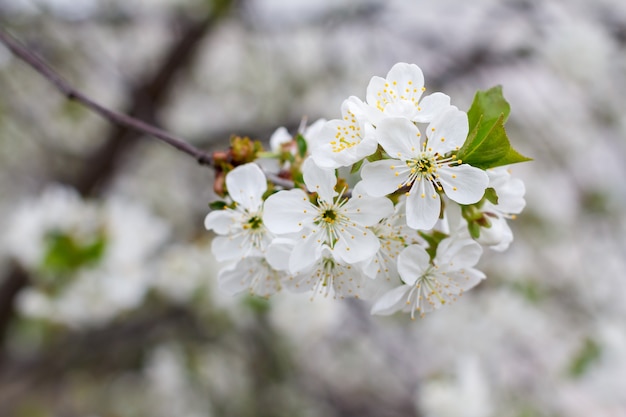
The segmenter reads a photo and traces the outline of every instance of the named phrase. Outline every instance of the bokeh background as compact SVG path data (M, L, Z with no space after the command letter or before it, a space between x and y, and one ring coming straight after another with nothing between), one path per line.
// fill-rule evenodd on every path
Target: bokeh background
M370 77L385 74L396 61L416 63L423 69L428 90L445 92L460 109L468 109L475 91L500 84L513 109L506 127L514 147L535 161L512 167L513 175L525 180L527 209L511 224L516 238L507 253L486 250L479 265L489 278L457 302L414 322L405 316L371 317L366 303L281 294L268 300L223 295L214 282L219 266L210 256L210 235L201 225L212 198L213 173L172 148L104 121L78 105L67 101L44 79L0 46L0 343L0 415L22 417L370 416L477 417L626 417L626 4L621 0L447 0L435 1L371 0L0 0L1 25L42 57L77 88L103 104L158 125L207 150L225 149L232 133L266 141L279 125L295 132L302 119L337 118L342 100L353 94L363 99ZM98 290L59 303L73 306L71 315L50 316L31 294L38 277L18 262L34 250L29 225L54 212L74 216L57 198L116 208L121 226L132 238L122 252L149 247L133 265L143 286L135 291L135 302L118 308Z

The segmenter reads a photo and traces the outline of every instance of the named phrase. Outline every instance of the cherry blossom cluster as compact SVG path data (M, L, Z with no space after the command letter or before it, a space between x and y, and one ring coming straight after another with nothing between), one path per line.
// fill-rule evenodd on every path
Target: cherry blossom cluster
M217 234L212 243L212 250L218 261L230 261L218 274L219 285L231 294L246 292L266 297L283 290L340 298L350 297L373 300L372 313L385 315L400 311L423 315L453 301L486 277L475 267L486 245L497 251L505 250L514 238L507 222L524 208L524 184L510 175L507 164L529 160L511 148L503 127L509 109L498 88L479 94L467 113L452 105L449 96L439 92L425 95L423 73L416 64L397 63L384 78L375 75L368 84L365 101L353 96L342 102L340 119L317 122L292 137L282 127L271 138L271 151L254 152L249 161L229 168L219 189L225 197L205 218L205 227ZM293 181L292 189L268 180L269 174Z

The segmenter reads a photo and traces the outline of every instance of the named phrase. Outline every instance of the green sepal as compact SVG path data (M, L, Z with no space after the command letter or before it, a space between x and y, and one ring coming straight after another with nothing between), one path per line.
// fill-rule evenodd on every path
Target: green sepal
M267 298L253 295L249 295L243 298L243 304L255 313L260 314L266 313L270 311L271 307L271 302Z
M212 210L221 210L225 209L228 205L226 202L219 200L217 201L216 201L209 203L209 208Z
M364 159L361 160L353 164L351 168L350 173L353 174L357 173L361 168L364 162Z
M444 239L448 237L448 235L442 232L435 230L428 233L422 231L418 231L418 234L428 243L428 247L425 251L429 254L431 261L435 258L438 246L440 242Z
M295 138L298 150L298 153L301 158L304 158L307 152L307 143L305 139L301 134L297 134Z
M510 112L510 104L503 98L501 86L497 86L485 91L478 91L468 112L469 134L467 139L457 154L457 158L463 162L478 168L485 169L532 160L522 155L511 147L504 125Z
M485 199L496 206L498 203L498 196L494 188L490 187L485 190L485 194L484 195L483 200Z
M470 236L474 239L478 239L480 236L480 226L477 222L473 221L472 222L468 222L468 230L470 234Z
M381 146L379 144L377 148L377 149L374 153L370 155L366 158L369 162L374 162L383 159L383 150Z

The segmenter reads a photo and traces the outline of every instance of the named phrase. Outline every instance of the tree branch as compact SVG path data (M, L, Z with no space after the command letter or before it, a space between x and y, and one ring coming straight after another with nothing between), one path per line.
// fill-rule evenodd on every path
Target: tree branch
M213 162L211 155L199 149L180 138L176 137L165 131L143 121L109 109L101 105L74 88L59 75L42 59L30 51L5 31L0 30L0 40L12 53L30 66L56 87L67 99L75 101L83 105L112 123L152 136L191 156L201 164L211 166Z
M29 50L6 31L0 30L0 41L17 57L26 63L51 83L69 100L76 101L115 125L154 137L191 156L201 165L213 167L214 163L212 155L194 146L183 139L173 135L153 125L131 116L117 112L103 106L73 87L58 74L41 58ZM287 188L293 188L293 182L284 179L270 173L266 173L267 178L275 184ZM89 192L90 186L80 186L76 187L83 193ZM156 80L162 80L163 74L158 74ZM171 77L171 72L166 77ZM176 61L172 59L167 62Z

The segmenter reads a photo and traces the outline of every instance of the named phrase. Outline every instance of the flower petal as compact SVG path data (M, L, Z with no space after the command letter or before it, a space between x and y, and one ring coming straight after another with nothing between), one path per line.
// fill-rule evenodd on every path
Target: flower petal
M320 230L315 231L307 230L302 235L293 248L289 260L289 272L294 274L310 268L321 256L323 241Z
M419 155L420 149L420 133L418 129L412 122L405 118L392 117L383 119L377 126L376 133L378 142L384 149L390 157L403 160L412 159Z
M340 259L349 264L353 264L367 259L373 257L380 248L380 241L370 230L356 227L346 227L339 231L339 238L333 250Z
M429 181L421 180L413 184L406 201L406 221L408 226L414 229L429 230L434 226L438 219L440 214L441 208L440 196L435 190L434 186Z
M489 183L489 179L485 171L466 164L455 166L443 166L439 168L438 172L440 176L439 180L447 196L454 201L460 204L472 204L481 200Z
M216 210L209 213L205 218L204 225L207 230L213 230L216 234L225 235L230 233L233 226L241 225L243 221L242 213L228 209Z
M250 282L250 272L246 269L242 268L242 264L246 259L228 266L219 271L217 278L218 280L218 285L221 290L230 295L236 295L248 290Z
M450 271L473 267L479 260L482 253L482 246L471 239L462 239L446 238L440 242L435 259L435 263L443 270Z
M450 106L450 97L445 94L438 92L436 92L425 97L420 101L417 113L415 115L412 119L412 121L422 123L428 123L432 121L440 114Z
M388 198L382 197L372 197L359 193L355 194L354 191L351 198L343 207L343 211L350 219L353 222L363 226L372 226L378 223L383 218L391 215L394 211L393 204Z
M424 248L419 245L411 245L402 250L402 251L398 257L398 271L402 279L406 284L411 285L415 284L420 277L427 271L430 266L430 257Z
M270 149L274 152L280 152L283 144L290 142L294 139L285 127L278 127L271 136L269 141L270 145Z
M405 165L402 161L390 159L372 162L363 166L361 171L362 181L362 189L370 195L376 197L383 197L398 190L409 177L409 173L408 169L403 172L396 170L399 166L404 167Z
M226 184L229 194L233 200L249 211L252 212L258 211L262 204L262 197L267 189L266 177L260 168L255 163L250 163L236 167L226 175Z
M219 236L213 239L211 247L212 248L212 252L216 259L221 262L223 261L240 259L248 254L253 247L250 245L245 246L245 240L242 234L233 237Z
M302 189L293 189L291 190L281 191L270 196L265 202L263 216L263 222L267 229L276 234L280 234L298 232L307 224L312 224L314 218L317 212L317 208L310 203L308 196Z
M411 291L412 285L402 285L385 293L376 301L371 310L371 314L380 315L390 315L402 309L406 306L406 302L409 292Z
M486 277L482 271L477 270L473 268L469 268L462 271L457 272L449 274L451 279L455 281L458 287L464 291L471 289Z
M327 202L332 202L335 195L334 187L337 181L334 170L319 167L312 158L308 158L302 165L302 171L305 184L310 192L317 192L321 199Z
M398 88L406 87L410 85L418 90L421 96L422 88L424 85L424 78L422 70L415 64L404 63L400 62L395 64L388 73L386 79L393 88L394 84ZM417 95L416 99L420 97Z
M295 244L294 240L287 238L276 238L267 246L265 257L269 265L276 270L283 271L287 271L289 268L289 258Z
M469 127L467 114L453 106L450 107L437 116L429 125L426 131L428 139L428 147L432 148L432 152L442 155L450 151L456 150L461 147L467 138Z

